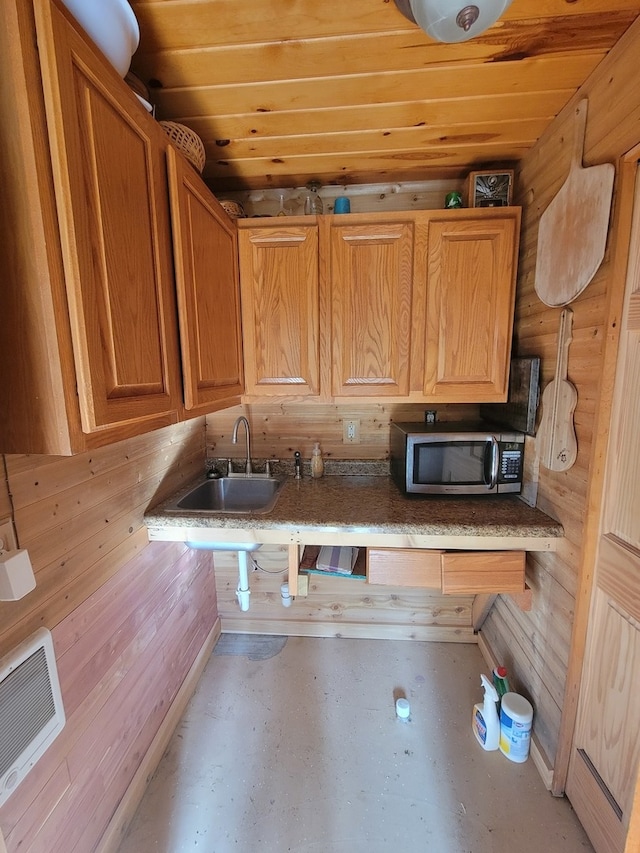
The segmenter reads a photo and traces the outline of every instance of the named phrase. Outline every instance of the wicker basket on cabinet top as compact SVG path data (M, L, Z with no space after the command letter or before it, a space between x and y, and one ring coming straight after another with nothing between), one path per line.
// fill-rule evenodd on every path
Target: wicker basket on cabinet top
M160 124L174 144L189 161L201 173L204 167L206 157L204 145L201 139L195 132L185 125L171 121L160 121Z

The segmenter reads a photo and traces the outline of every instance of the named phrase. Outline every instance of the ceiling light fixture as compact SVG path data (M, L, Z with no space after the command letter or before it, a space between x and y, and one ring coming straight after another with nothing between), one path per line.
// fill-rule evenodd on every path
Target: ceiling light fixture
M475 2L466 4L464 0L395 0L396 5L403 15L418 25L432 38L438 41L449 43L461 42L474 38L496 22L509 6L513 0L475 0Z

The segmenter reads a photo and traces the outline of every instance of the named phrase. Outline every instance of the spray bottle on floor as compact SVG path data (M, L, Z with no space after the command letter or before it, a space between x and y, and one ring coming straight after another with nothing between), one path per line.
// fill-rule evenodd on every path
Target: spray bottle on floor
M494 686L485 675L481 673L481 683L484 690L484 702L474 704L472 720L472 731L483 749L489 751L498 750L500 737L500 724L496 706L498 699L498 694Z

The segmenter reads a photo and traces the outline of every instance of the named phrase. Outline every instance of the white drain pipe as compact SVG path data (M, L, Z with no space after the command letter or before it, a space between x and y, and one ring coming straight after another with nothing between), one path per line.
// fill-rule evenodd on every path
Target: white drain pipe
M238 586L236 592L237 597L241 611L245 612L249 610L249 598L250 594L248 574L248 553L245 549L244 551L238 551L238 567L239 573Z
M261 547L261 543L218 543L205 540L201 541L191 539L186 541L187 546L199 550L222 551L236 551L238 558L238 568L239 572L238 585L236 590L236 594L241 610L245 612L249 610L249 601L250 591L249 586L248 553Z

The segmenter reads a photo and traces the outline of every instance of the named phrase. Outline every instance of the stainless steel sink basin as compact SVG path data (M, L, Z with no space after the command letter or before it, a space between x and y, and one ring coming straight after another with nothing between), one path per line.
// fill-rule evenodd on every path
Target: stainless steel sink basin
M223 477L216 479L208 479L196 486L166 509L170 510L219 513L267 513L275 506L283 481L272 477L243 476L239 477Z

